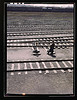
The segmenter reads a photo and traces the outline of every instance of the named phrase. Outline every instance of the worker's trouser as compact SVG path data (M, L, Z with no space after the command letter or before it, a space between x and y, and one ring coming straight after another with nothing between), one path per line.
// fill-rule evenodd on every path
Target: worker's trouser
M52 55L53 53L53 49L51 49L48 51L48 55L50 51Z

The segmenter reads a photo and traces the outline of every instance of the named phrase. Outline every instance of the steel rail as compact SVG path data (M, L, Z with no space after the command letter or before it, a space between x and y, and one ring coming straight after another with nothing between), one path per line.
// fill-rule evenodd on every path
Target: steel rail
M14 34L10 35L12 34L8 34L6 35L11 37L12 36L25 36L38 35L49 35L58 34L62 34L60 35L65 34L71 34L69 33L45 33L39 34L41 33L35 34L37 33L33 34L35 33L31 34L33 33L29 34L26 34L22 33L24 34Z
M52 40L40 40L32 41L28 41L24 40L26 41L11 41L9 42L7 41L8 44L13 43L32 43L36 42L41 43L39 42L44 43L52 43ZM54 41L57 41L53 43L75 43L72 41L63 41L66 40L74 40L72 39L62 39L62 42L61 39L58 39L58 41L54 39Z
M19 46L20 45L16 46L12 45L13 46L6 46L9 47L35 47L37 46L30 46L32 45L26 46L28 45L24 46L23 45ZM74 45L75 44L71 45L58 45L54 46L57 48L58 47L63 47L61 46L68 47L73 47ZM38 46L37 47L50 47L45 45L43 46L43 45L40 45Z
M48 39L53 38L60 38L71 37L75 37L73 36L60 36L56 37L58 36L50 37L52 36L46 37L47 36L43 37L45 36L41 37L35 37L31 38L33 37L29 37L19 38L20 37L14 38L16 37L12 38L8 38L7 36L7 40L16 40L29 39L47 39L50 38Z
M73 61L73 58L69 59L62 59L56 60L58 59L48 60L43 60L45 59L37 60L27 60L19 61L21 60L13 61L5 62L9 64L10 63L23 63L34 62L32 63L37 62L53 62L58 61L56 62L67 61Z
M5 72L13 72L26 71L35 71L42 70L40 71L51 70L59 70L64 69L62 70L74 69L74 67L62 68L63 67L59 68L43 68L45 69L41 68L33 69L29 69L17 70L8 70Z
M30 33L34 32L39 33L44 33L55 32L55 31L58 32L64 32L62 31L66 32L64 31L69 32L70 31L71 32L72 31L73 33L73 30L52 30L50 31L23 31L11 32L7 32L7 34L8 34L12 33L10 34L14 33L12 34L17 33L21 33L25 32L23 33L28 32L32 32Z

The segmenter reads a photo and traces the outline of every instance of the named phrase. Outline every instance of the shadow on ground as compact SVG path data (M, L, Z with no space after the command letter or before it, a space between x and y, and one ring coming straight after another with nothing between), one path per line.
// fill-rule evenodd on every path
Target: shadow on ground
M42 54L35 53L37 54L34 53L33 55L37 57L41 55Z
M49 56L56 57L54 54L48 54Z

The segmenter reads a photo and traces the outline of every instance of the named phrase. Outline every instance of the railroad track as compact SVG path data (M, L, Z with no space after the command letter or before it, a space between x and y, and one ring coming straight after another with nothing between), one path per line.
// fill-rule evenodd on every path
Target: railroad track
M63 34L72 34L72 33L68 31L69 32L35 32L37 31L34 32L30 31L32 32L28 31L30 32L22 32L24 33L14 32L10 33L9 31L7 34L7 36L12 36L10 37L17 36L30 36L37 35L35 36L40 35L55 35L60 34L58 35Z
M20 74L24 72L24 74L28 74L29 71L38 71L40 73L44 72L46 74L51 72L52 71L54 73L58 73L58 71L62 71L60 72L65 73L67 71L71 73L72 71L73 73L73 67L74 69L73 64L73 59L61 60L42 60L44 59L41 60L37 61L39 60L35 61L36 60L32 61L28 60L30 61L27 61L23 60L25 61L18 61L20 60L16 61L7 62L7 72L8 72L12 75L14 75L14 72L18 72L16 73Z
M31 27L31 28L30 27L26 27L26 26L24 27L22 26L22 27L13 27L13 28L7 28L7 31L44 31L47 30L48 32L49 30L63 30L64 29L64 30L70 30L70 29L73 29L72 27L70 27L70 25L67 26L67 25L64 27L64 25L59 25L59 26L58 25L56 26L56 25L51 25L51 27ZM64 28L63 27L64 27Z
M60 33L64 34L65 33L70 34L73 32L71 31L67 31L65 30L69 30L73 29L73 22L72 18L73 16L71 12L70 16L68 13L67 15L69 16L66 16L65 12L64 14L63 12L60 16L59 13L57 16L56 13L40 12L39 13L35 12L32 12L28 13L30 12L25 12L21 13L17 12L11 13L11 12L9 13L8 11L7 16L8 19L7 24L7 30L8 32L12 32L16 31L14 32L18 31L16 32L21 31L38 31L37 32L32 32L31 34L31 32L28 34L27 32L25 35L25 32L23 34L19 34L15 35L17 34L12 34L12 35L8 33L7 35L10 36L24 36L22 35L26 36L33 35L37 35L38 33L39 32L39 33L39 35L44 34L42 35L47 34L51 34L51 32L47 33L49 32L43 34L43 32L40 32L39 31L48 31L50 30L50 31L54 30L55 31L60 30ZM52 32L55 34L60 34L57 32Z
M35 47L36 46L35 43L37 43L37 47L47 47L52 43L52 39L53 41L54 39L55 47L69 47L73 46L74 40L73 41L73 36L66 36L62 37L47 37L33 38L11 38L7 39L7 47Z
M14 14L7 17L8 18L7 29L7 48L20 47L31 47L33 51L34 47L43 47L47 50L52 42L53 39L55 43L55 48L62 47L64 48L69 47L73 47L74 42L73 33L73 27L72 14L71 17L67 17L61 14L63 16L60 16L56 17L56 15L51 13L51 15L49 12L49 15L44 13L44 14L39 13L35 13L31 12L33 13L25 13L23 16L18 14ZM72 71L73 73L73 58L72 60L68 59L70 60L43 60L37 61L39 60L29 61L24 61L26 60L20 61L21 60L15 61L7 62L7 72L9 72L13 76L16 71L18 74L22 74L20 73L24 72L24 74L28 74L29 71L39 71L37 72L41 73L45 72L45 74L48 73L52 72L51 71L55 73L58 73L58 71L62 71L60 72L65 73L67 71L71 73ZM37 42L37 45L34 44ZM62 35L65 34L65 36ZM28 15L31 14L33 15ZM55 37L54 35L55 33Z
M40 36L36 37L31 38L33 37L20 37L14 38L16 37L10 38L7 37L7 42L13 42L18 41L18 42L23 40L24 41L28 41L28 42L32 41L30 42L35 41L36 43L37 39L39 41L40 40L41 41L45 41L56 40L54 41L61 40L73 40L73 36L67 35L69 36L61 36L57 35L59 36L52 36L54 37L50 36L48 37L44 36L46 37L42 36L44 37L38 37Z
M52 24L50 25L13 25L7 26L7 29L14 28L24 28L24 26L27 30L27 28L32 29L37 28L35 29L40 28L44 28L48 29L52 27L53 26L59 26L60 27L64 24L60 25L61 24L58 25Z

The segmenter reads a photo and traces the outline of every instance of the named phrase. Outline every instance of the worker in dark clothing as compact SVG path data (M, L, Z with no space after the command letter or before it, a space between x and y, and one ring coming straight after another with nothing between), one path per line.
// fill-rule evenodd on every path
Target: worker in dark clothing
M37 49L37 43L35 43L34 51L32 52L37 53L41 52L38 50Z
M48 55L50 52L52 56L53 54L53 50L55 45L53 40L52 42L52 45L50 45L50 49L48 51Z

